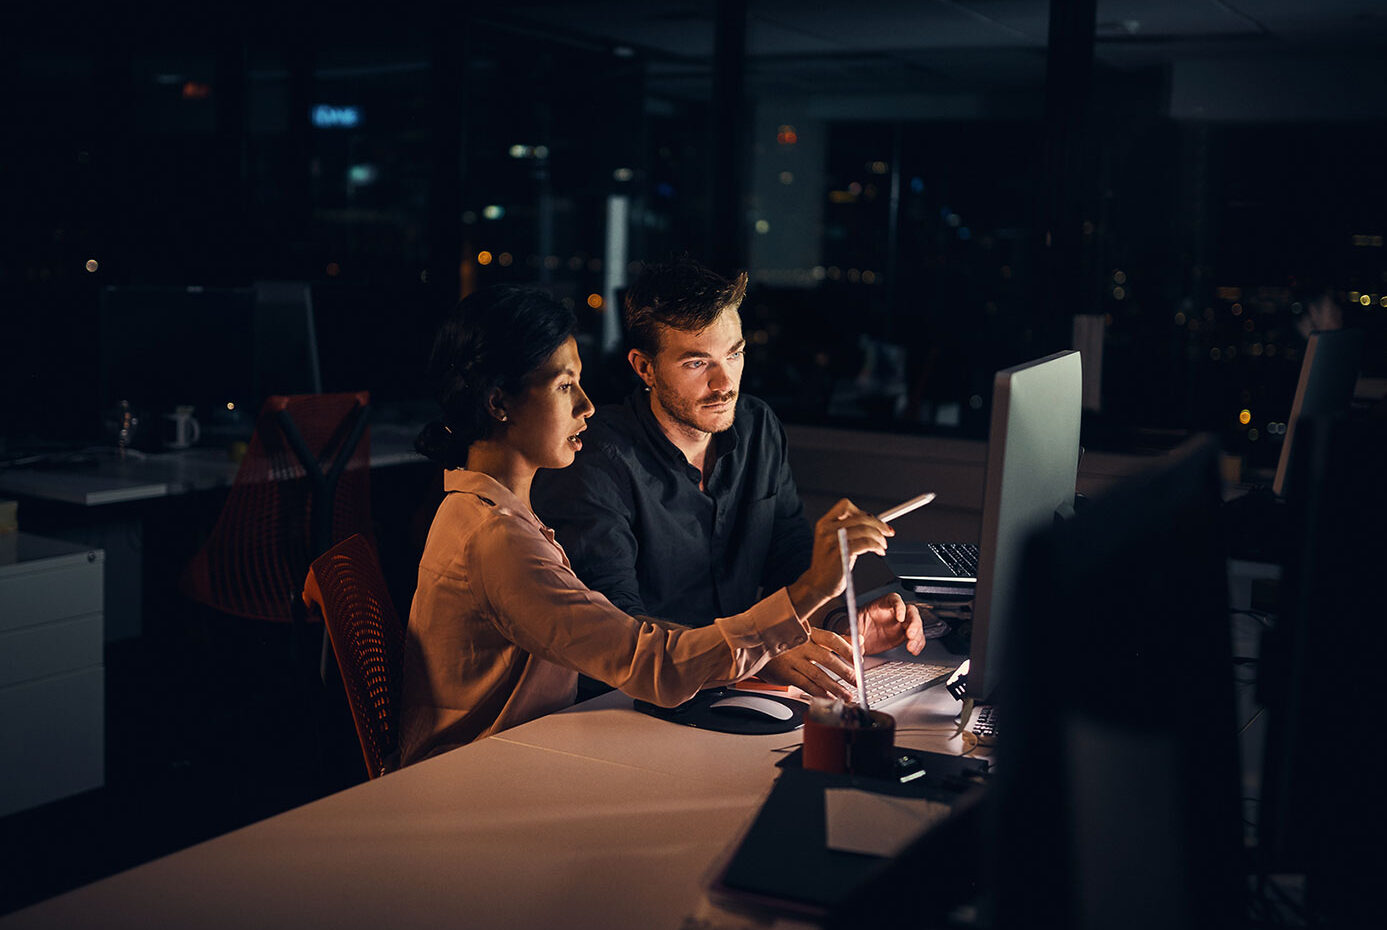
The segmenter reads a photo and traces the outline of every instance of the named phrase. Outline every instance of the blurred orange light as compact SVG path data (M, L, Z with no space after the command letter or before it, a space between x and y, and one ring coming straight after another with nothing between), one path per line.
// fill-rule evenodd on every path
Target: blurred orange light
M1361 305L1365 306L1369 306L1371 304L1372 300L1371 296L1367 294L1360 295L1360 301Z
M1240 411L1238 418L1241 425L1246 425L1251 422L1252 416L1249 409L1244 409Z
M492 253L488 251L484 250L478 253L477 258L477 263L484 266L489 265L493 259Z
M328 276L334 277L339 275L341 270L340 265L336 262L331 262L326 265L325 271Z
M99 265L95 259L88 259L85 264L85 269L89 272L97 272Z
M210 96L211 90L210 85L205 83L192 81L186 81L182 87L182 97L185 99L205 99Z
M588 306L593 309L600 309L603 305L604 301L602 296L597 293L590 293L588 296L586 301Z
M778 128L777 135L777 143L783 145L793 145L797 143L797 134L793 125L783 124Z

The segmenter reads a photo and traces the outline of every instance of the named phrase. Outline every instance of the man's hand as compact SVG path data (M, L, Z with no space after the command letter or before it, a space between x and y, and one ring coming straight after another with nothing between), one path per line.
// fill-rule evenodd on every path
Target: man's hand
M893 648L904 642L912 655L919 655L925 647L926 639L923 630L924 625L920 611L915 604L906 605L899 593L891 593L872 602L859 611L859 628L862 636L864 654L876 654ZM929 614L927 607L924 613Z
M840 636L830 631L814 628L809 641L772 659L757 673L757 677L774 684L793 685L813 696L842 698L848 700L855 700L854 676L850 644ZM841 677L842 681L835 681L826 669Z

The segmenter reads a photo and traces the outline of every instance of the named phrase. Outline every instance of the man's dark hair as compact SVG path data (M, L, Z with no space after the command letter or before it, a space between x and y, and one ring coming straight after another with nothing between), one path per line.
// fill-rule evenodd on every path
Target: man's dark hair
M685 254L679 254L664 262L645 265L634 284L630 287L625 298L624 319L629 345L653 357L659 350L659 328L660 324L695 334L710 325L724 309L739 307L745 293L749 276L742 270L731 281Z

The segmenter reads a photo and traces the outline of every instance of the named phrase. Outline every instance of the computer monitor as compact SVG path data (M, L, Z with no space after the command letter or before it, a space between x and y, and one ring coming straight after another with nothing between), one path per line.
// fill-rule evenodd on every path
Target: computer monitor
M253 369L255 292L249 288L113 286L104 288L100 296L99 410L104 414L120 401L128 401L133 409L155 417L180 405L194 405L198 416L205 419L216 409L255 403Z
M1162 458L1152 469L1097 496L1068 520L1049 524L1018 544L1012 576L1018 589L1007 624L1006 703L992 757L997 765L982 798L914 841L836 909L829 926L953 925L949 917L967 904L977 925L1004 930L1027 927L1221 928L1242 926L1242 836L1225 559L1219 528L1219 446L1213 437L1199 437Z
M1263 638L1257 666L1257 696L1266 716L1257 823L1258 872L1263 875L1294 875L1304 878L1304 926L1364 927L1380 922L1380 881L1387 862L1380 830L1386 817L1381 796L1381 774L1387 767L1387 746L1378 735L1382 725L1381 664L1387 652L1387 615L1383 609L1381 574L1387 563L1387 535L1382 532L1387 503L1387 422L1380 418L1339 416L1302 418L1296 440L1298 448L1287 477L1288 544L1279 585L1279 605Z
M1295 440L1299 421L1305 417L1330 415L1346 411L1350 404L1363 358L1364 334L1361 330L1318 331L1311 333L1306 348L1279 458L1272 489L1275 495L1284 497L1288 470L1295 448Z
M1019 605L1020 593L1016 581L1024 544L1034 532L1073 512L1079 456L1082 407L1082 365L1079 351L1064 351L995 373L979 551L979 562L971 622L967 695L980 703L994 698L1005 658L1010 620Z
M1008 640L1006 715L998 738L993 796L995 833L986 843L994 867L995 926L1225 928L1242 924L1243 844L1226 561L1219 520L1220 488L1218 440L1203 435L1163 457L1151 470L1094 498L1070 520L1052 526L1029 539L1018 558L1018 596Z
M258 408L267 396L323 393L311 285L302 281L259 281L255 283L254 368L254 402Z

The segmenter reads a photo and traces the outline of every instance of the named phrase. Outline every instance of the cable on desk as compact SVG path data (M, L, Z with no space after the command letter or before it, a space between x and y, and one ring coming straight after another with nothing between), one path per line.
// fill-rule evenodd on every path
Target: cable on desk
M1266 708L1259 708L1255 714L1238 730L1238 735L1240 735L1246 731L1262 714Z

